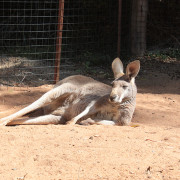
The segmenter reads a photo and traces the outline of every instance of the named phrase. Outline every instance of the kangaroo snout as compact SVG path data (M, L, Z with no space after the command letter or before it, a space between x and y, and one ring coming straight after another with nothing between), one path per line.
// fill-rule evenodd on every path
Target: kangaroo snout
M112 94L114 95L110 95L109 100L112 102L116 101L116 100L118 97L118 95Z

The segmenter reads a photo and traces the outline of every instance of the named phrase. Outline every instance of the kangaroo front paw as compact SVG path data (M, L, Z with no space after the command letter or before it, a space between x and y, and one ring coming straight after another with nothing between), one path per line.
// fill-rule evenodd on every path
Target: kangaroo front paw
M90 125L96 124L95 123L95 121L90 118L87 119L80 122L80 125L87 125L85 126Z
M74 120L71 120L67 122L66 121L66 125L75 125L75 124Z

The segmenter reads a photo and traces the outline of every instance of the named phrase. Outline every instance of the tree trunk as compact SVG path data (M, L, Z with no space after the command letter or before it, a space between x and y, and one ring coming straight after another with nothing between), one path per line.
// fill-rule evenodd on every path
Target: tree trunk
M146 50L146 26L147 18L148 4L148 0L132 0L132 7L131 24L131 54L137 56L143 56Z

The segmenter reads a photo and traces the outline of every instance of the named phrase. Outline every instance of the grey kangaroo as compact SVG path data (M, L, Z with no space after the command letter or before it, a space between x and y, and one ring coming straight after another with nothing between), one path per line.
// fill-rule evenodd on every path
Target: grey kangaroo
M58 82L54 87L54 88L46 93L37 100L28 106L17 112L9 116L0 119L0 125L19 125L23 124L27 125L58 124L67 124L72 125L77 123L84 125L98 124L107 125L129 125L130 123L135 109L137 89L135 83L135 79L140 69L140 61L136 60L128 64L125 73L123 73L123 65L120 59L116 58L112 63L112 68L114 75L114 80L112 83L112 87L103 83L97 81L89 77L78 75L68 77Z

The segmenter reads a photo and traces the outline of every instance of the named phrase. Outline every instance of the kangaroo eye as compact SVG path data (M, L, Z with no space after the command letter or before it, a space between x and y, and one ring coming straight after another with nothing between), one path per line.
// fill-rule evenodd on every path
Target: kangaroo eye
M124 86L126 85L122 86L123 88L124 89L125 89L129 86Z

